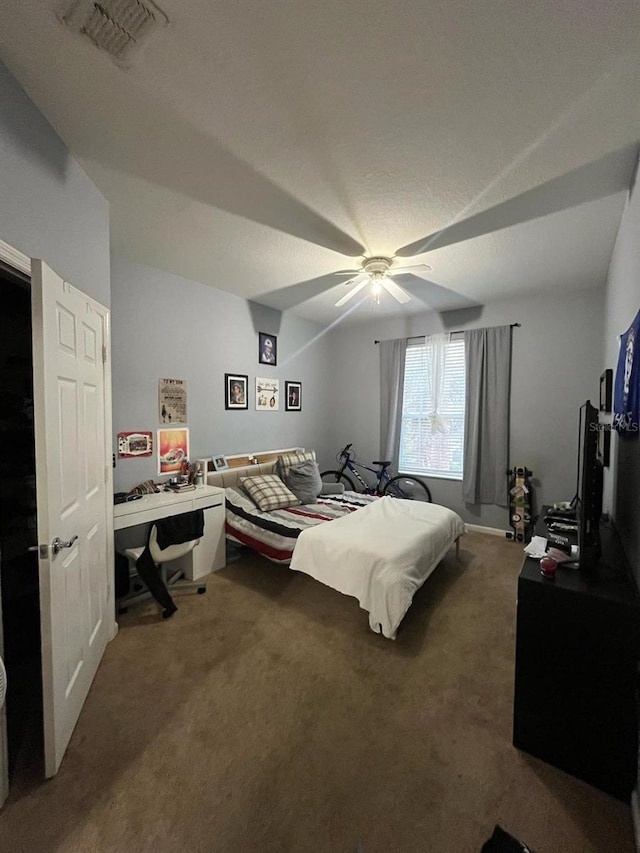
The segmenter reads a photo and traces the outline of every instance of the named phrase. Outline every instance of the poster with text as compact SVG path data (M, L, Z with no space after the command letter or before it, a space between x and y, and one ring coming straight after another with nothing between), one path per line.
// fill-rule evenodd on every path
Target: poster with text
M162 378L158 380L159 388L159 419L161 424L187 423L187 388L186 381L179 379Z

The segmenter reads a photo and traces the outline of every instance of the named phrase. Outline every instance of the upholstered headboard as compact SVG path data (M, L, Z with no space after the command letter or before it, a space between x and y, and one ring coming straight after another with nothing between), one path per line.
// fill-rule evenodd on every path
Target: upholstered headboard
M227 457L229 468L223 471L209 471L206 480L209 485L226 488L236 486L242 477L271 473L275 473L276 461L280 455L298 452L304 452L304 448L298 447L265 452Z
M268 462L235 467L223 471L215 472L210 472L207 477L207 484L225 488L235 486L239 483L240 478L260 474L275 473L276 461Z

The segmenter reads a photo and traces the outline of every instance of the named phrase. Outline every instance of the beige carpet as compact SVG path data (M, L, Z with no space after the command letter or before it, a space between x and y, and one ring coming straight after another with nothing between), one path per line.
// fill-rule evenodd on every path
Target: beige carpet
M543 763L516 751L511 744L515 600L522 547L496 537L468 534L458 564L452 552L418 594L394 643L369 632L367 614L355 602L306 577L247 555L212 578L206 596L183 596L176 617L164 623L152 604L140 606L120 619L120 633L108 648L57 778L27 791L18 784L0 818L0 851L166 851L355 853L359 843L364 853L456 853L478 851L497 822L541 853L625 853L634 849L629 807Z

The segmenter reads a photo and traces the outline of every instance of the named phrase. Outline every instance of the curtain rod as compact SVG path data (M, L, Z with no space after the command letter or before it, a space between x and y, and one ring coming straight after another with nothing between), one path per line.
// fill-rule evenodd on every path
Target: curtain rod
M521 327L521 323L516 322L510 324L510 328L516 328ZM465 330L458 330L448 333L452 335L457 334L463 334ZM406 338L406 340L410 340L422 337L426 337L421 335L417 335L415 336L411 336ZM374 340L374 344L378 344L382 341L378 340Z

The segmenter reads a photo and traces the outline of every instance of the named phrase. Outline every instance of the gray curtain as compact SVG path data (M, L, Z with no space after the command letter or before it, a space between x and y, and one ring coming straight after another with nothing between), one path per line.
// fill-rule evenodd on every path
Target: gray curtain
M507 472L509 453L510 374L511 370L511 326L501 327L470 330L464 332L466 377L463 498L467 503L478 504L486 503L507 506Z
M380 341L380 460L391 460L396 468L398 464L404 384L404 377L407 343L406 339Z

